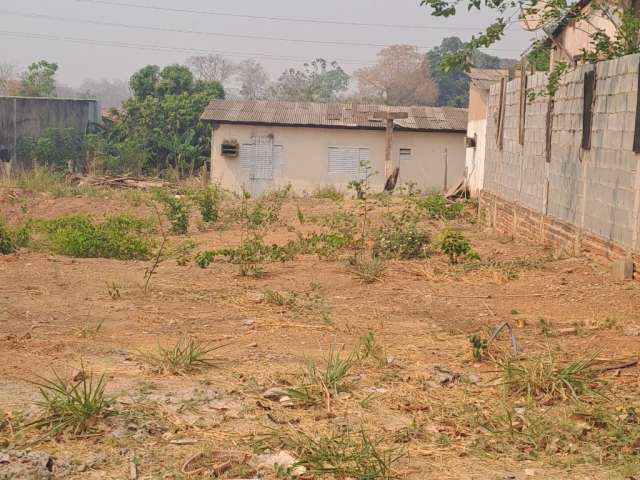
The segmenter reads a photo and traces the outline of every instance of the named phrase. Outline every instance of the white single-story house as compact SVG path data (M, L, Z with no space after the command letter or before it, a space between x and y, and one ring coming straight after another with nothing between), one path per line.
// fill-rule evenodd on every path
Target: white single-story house
M414 182L423 190L442 190L463 179L465 162L465 135L467 127L467 110L454 108L391 106L355 104L327 104L299 102L214 100L208 105L201 119L212 124L211 171L212 181L220 183L224 188L238 192L243 189L253 194L259 194L270 189L290 184L296 193L311 193L319 188L330 185L345 191L350 181L363 177L362 162L368 162L372 173L371 184L374 191L382 191L385 184L385 161L388 143L393 167L400 167L399 183ZM394 127L387 130L387 122Z

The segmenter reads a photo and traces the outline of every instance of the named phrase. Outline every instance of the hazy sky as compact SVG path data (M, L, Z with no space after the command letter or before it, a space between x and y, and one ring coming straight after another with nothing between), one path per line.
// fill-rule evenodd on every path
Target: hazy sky
M183 30L246 36L273 37L310 41L326 41L385 45L406 43L426 47L437 46L443 37L455 35L465 39L488 24L492 17L484 13L466 12L448 20L431 17L427 9L419 6L419 0L184 0L112 0L119 3L244 15L366 23L418 26L430 28L400 28L292 22L189 13L171 12L94 3L80 0L0 0L0 61L10 61L24 68L32 61L44 59L60 64L59 81L76 87L83 79L127 79L135 70L147 64L163 65L182 62L191 55L209 53L222 53L237 61L252 57L262 63L274 78L288 66L297 66L316 57L337 59L347 72L373 62L380 47L357 45L332 45L174 32L165 30ZM514 58L528 46L530 36L515 24L510 28L506 39L488 52L494 55ZM124 24L137 28L129 28L114 24Z

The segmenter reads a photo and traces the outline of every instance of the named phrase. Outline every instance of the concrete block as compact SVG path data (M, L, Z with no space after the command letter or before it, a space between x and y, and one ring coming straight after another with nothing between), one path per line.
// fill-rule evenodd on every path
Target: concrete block
M634 273L634 265L632 260L630 257L626 257L617 260L613 262L612 267L612 272L615 280L620 281L628 281L633 279Z

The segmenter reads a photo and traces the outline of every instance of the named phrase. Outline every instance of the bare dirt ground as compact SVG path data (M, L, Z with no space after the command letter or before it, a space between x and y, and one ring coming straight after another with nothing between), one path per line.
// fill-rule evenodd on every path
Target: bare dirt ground
M213 451L258 453L259 440L301 431L313 438L328 432L365 432L399 457L392 467L392 479L640 479L640 438L619 439L640 429L605 428L578 411L601 408L620 421L633 421L631 412L640 407L638 367L615 369L598 375L600 394L577 400L539 401L508 393L500 382L500 369L488 356L503 357L509 350L509 335L502 331L481 362L473 360L469 337L475 333L489 337L494 328L506 320L513 327L521 356L553 358L559 363L595 355L597 365L616 365L638 357L640 327L640 283L614 281L608 269L588 259L568 257L481 229L475 224L458 221L482 259L540 261L539 268L485 268L469 271L438 253L425 259L388 262L386 273L380 281L366 285L346 268L344 258L330 261L306 254L290 262L269 264L265 278L241 277L236 265L215 261L208 269L164 259L145 294L142 287L149 261L71 258L26 249L0 257L0 413L0 448L10 451L36 450L53 456L55 478L83 479L104 478L255 478L255 467L214 468ZM36 412L38 376L71 375L82 365L99 375L104 373L119 414L100 420L90 432L31 443L39 432L19 430L22 419ZM375 339L375 355L356 363L350 372L348 391L312 406L264 398L265 390L296 385L308 359L321 363L332 351L353 352L370 331ZM139 199L117 195L55 198L47 194L5 189L0 204L2 218L50 218L73 213L88 213L98 217L120 211L150 213ZM142 359L159 344L169 346L184 336L219 346L212 366L183 375L154 374ZM269 233L268 240L276 242L290 237L298 207L308 217L335 210L333 201L305 198L286 202L280 225ZM239 244L238 227L199 231L193 221L189 235L201 250ZM270 292L284 292L297 300L280 306L269 300ZM261 473L267 478L297 478L274 469ZM200 472L185 462L204 452ZM10 461L0 452L0 479ZM284 444L270 448L299 455ZM306 473L299 478L323 478Z

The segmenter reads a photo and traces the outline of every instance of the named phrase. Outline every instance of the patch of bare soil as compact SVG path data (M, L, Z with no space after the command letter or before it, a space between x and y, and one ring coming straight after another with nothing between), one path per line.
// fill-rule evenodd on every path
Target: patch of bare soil
M615 282L606 268L586 258L561 257L543 248L493 234L468 222L453 223L464 229L482 263L452 265L438 251L423 260L390 260L381 280L365 284L348 269L344 258L325 260L304 254L292 261L268 264L263 278L241 277L236 265L216 260L205 270L192 263L180 267L172 257L161 261L148 293L143 292L144 276L150 262L71 258L24 250L0 257L0 412L4 413L0 431L0 478L49 478L12 475L16 452L31 447L52 457L52 478L86 479L99 478L179 479L188 478L290 478L579 479L640 478L640 428L636 428L639 386L638 367L605 369L638 358L640 326L640 284ZM37 413L41 377L74 377L82 364L97 375L105 374L106 394L117 396L108 414L82 433L67 431L54 438L40 438L41 430L20 428ZM558 365L589 357L598 376L589 379L585 395L530 394L510 391L503 384L501 362L510 355L511 339L506 328L474 357L470 336L486 342L503 322L508 322L517 343L516 360L551 359ZM20 215L20 204L31 217L50 217L85 212L97 216L120 211L150 212L144 204L127 198L35 197L16 191L14 197L2 196L2 215ZM361 474L333 471L335 459L318 460L328 471L325 475L296 464L308 446L320 438L349 438L355 458L382 451L394 459L389 470L362 467ZM145 355L174 345L183 337L218 348L209 354L209 363L193 372L159 373L145 361ZM287 202L280 222L266 237L270 244L297 238L292 229L309 232L316 227L310 219L337 209L329 200L299 199ZM240 244L240 228L232 223L199 231L192 220L189 238L199 243L196 251ZM313 361L320 372L335 355L353 361L339 387L308 381L307 363ZM297 398L301 385L309 386L311 401ZM364 435L376 448L358 448ZM301 226L299 210L308 218ZM188 237L174 237L174 245ZM376 207L379 216L387 207Z

